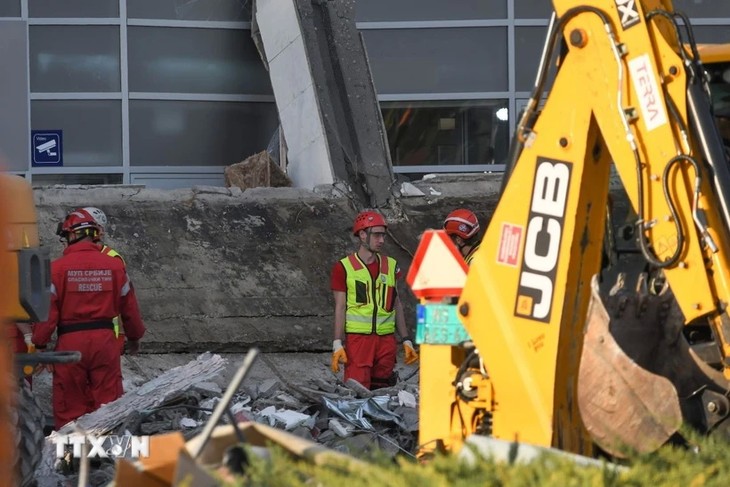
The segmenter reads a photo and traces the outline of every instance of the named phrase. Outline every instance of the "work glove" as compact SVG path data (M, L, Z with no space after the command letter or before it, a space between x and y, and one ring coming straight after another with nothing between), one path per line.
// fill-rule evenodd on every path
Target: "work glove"
M346 364L348 360L346 352L344 348L340 339L333 340L333 352L331 360L331 369L334 373L338 373L340 368L339 365L341 363Z
M126 344L127 346L127 353L131 355L137 355L139 352L141 347L140 345L140 341L138 340L127 340Z
M405 354L405 364L408 365L415 363L419 359L419 355L415 350L411 341L408 340L403 341L403 346Z
M32 333L25 333L24 336L24 341L26 345L28 354L36 353L36 348L32 341ZM23 367L23 373L27 376L33 375L35 367L31 365L27 365Z

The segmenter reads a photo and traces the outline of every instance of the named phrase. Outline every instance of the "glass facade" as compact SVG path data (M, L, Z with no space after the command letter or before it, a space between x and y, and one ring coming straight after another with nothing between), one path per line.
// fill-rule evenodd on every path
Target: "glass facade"
M191 1L175 0L0 0L0 26L11 21L27 32L28 74L9 81L28 84L30 122L27 130L61 130L63 135L63 168L31 167L15 171L41 182L141 182L168 187L196 180L222 184L222 168L266 148L279 123L270 81L251 37L251 2L247 0ZM384 119L395 171L409 173L500 170L516 119L532 87L551 9L549 0L356 0L356 20L364 39ZM691 16L699 42L730 42L730 3L713 0L674 0L675 7ZM730 83L723 73L712 74L717 83Z
M423 172L423 166L485 165L503 164L507 152L509 133L507 100L467 100L456 102L451 101L415 102L383 102L381 105L393 163L405 172Z

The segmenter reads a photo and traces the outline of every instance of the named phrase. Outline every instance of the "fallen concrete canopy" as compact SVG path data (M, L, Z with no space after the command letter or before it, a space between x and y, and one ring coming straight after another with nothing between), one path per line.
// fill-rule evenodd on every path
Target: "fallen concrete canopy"
M283 130L287 141L289 162L287 170L296 187L312 188L318 185L341 181L349 185L362 206L387 207L397 195L385 130L363 39L355 24L355 0L320 1L304 0L255 0L253 8L253 22L252 35L269 72Z
M110 218L104 241L124 256L148 331L142 342L142 353L189 352L241 352L255 346L266 352L323 351L330 350L334 306L329 278L333 263L356 249L349 233L356 212L349 197L323 188L315 192L289 188L256 188L252 189L196 187L192 189L168 191L129 187L60 187L35 190L42 242L56 258L63 248L54 233L57 223L73 208L96 205ZM405 276L423 229L437 228L452 209L465 205L474 209L486 224L496 201L499 182L498 176L441 176L413 183L425 196L401 198L401 213L388 213L390 237L386 241L385 253L396 258ZM399 282L398 293L406 306L406 321L413 328L416 302L403 282Z

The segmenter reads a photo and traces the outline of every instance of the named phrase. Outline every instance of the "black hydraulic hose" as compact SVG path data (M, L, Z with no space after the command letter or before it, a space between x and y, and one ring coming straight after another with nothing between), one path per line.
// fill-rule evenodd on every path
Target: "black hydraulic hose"
M666 18L672 25L674 33L679 50L679 54L686 65L690 65L692 60L688 57L683 45L676 19L676 15L668 12L668 11L660 9L655 9L646 14L647 21L652 19L658 16Z
M532 112L540 102L546 82L550 64L557 46L563 39L562 35L566 24L576 16L582 13L593 13L600 18L615 44L615 31L608 15L603 11L595 7L583 6L569 9L563 16L558 19L555 25L551 22L551 29L548 34L542 60L547 62L542 62L535 81L530 99L532 104L528 106L514 133L500 189L500 198L504 191L511 175L524 147L525 134L531 130L535 121Z

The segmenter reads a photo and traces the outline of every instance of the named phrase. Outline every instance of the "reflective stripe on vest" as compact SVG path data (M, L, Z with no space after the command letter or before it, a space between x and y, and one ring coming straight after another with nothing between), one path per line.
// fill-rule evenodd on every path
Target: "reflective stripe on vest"
M379 273L377 279L373 279L367 267L355 253L341 259L346 272L346 282L347 286L345 328L346 333L387 335L395 332L395 312L394 308L396 277L395 279L396 261L392 258L375 254L379 262Z
M101 252L111 257L115 258L119 258L126 267L126 263L121 255L117 251L106 245L102 245ZM118 338L120 334L124 335L123 329L120 327L121 317L117 316L112 320L114 327L115 336Z
M126 266L126 263L121 255L116 251L110 247L106 245L102 245L101 252L114 258L119 258Z

